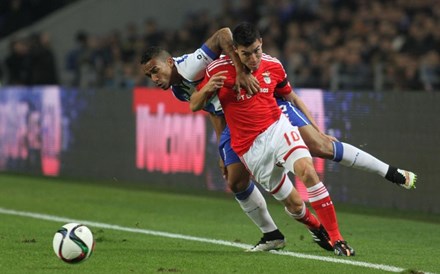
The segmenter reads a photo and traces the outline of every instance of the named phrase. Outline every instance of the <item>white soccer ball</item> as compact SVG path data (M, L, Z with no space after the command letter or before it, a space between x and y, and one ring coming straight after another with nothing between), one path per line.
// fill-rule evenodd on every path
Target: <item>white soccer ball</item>
M93 235L89 228L84 225L76 223L69 223L62 226L55 234L53 240L53 247L54 251L59 258L65 262L70 263L78 263L83 261L90 257L93 251L94 247L94 242Z

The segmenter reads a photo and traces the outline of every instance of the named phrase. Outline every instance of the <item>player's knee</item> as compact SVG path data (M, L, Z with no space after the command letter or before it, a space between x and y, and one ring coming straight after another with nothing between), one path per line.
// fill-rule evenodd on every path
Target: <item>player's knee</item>
M227 167L228 174L227 179L228 186L233 193L237 193L245 191L249 185L250 176L246 169L245 168L241 163L237 163L229 165Z
M315 184L319 181L316 171L314 168L312 160L309 158L301 158L295 162L295 174L304 182L307 187L309 187Z
M249 185L249 178L237 177L228 177L228 186L233 193L237 193L245 191Z
M289 213L297 215L300 215L302 213L302 209L303 205L302 204L300 205L285 205L285 207Z
M287 199L283 200L283 203L288 211L289 212L293 214L299 214L302 212L303 202L298 192L294 191L291 191L293 192L289 195Z

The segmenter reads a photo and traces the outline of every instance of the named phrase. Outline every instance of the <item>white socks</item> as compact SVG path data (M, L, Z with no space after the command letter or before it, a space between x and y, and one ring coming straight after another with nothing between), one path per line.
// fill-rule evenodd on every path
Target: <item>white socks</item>
M247 216L258 226L263 233L271 232L277 229L277 227L274 222L268 211L266 202L262 194L258 188L251 182L251 184L245 192L239 193L239 195L236 194L236 199ZM246 198L242 197L244 193L248 194ZM238 199L237 196L242 196L240 197L245 199Z
M349 167L353 167L362 170L378 174L384 178L388 170L389 165L381 161L370 154L355 147L349 144L341 142L334 142L334 146L335 150L334 154L342 156L342 159L340 159L340 163L345 166ZM342 144L342 153L340 150ZM339 148L339 152L335 151Z

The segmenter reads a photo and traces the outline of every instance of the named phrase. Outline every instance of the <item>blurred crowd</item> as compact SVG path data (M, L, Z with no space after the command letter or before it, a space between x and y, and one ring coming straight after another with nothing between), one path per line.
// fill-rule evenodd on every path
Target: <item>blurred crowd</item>
M49 36L47 33L32 33L28 38L15 39L10 42L9 46L10 54L5 58L4 63L5 73L4 77L7 85L54 85L59 83L55 57L51 48Z
M4 37L9 34L21 28L29 25L59 8L78 0L0 0L0 37Z
M52 52L48 33L33 33L25 38L13 38L9 43L9 55L0 57L0 84L5 83L9 85L29 85L52 84L59 84L55 58ZM54 11L78 0L0 0L0 39L24 27L26 27Z
M95 34L79 31L75 38L75 46L66 56L66 60L59 60L69 76L63 84L82 87L104 87L115 88L153 85L143 74L139 66L139 58L146 47L152 45L162 46L176 56L193 51L218 29L225 26L233 27L241 21L249 21L258 25L263 35L263 51L281 60L292 84L297 87L321 88L330 90L377 91L440 91L440 1L436 0L245 0L239 1L223 0L221 10L214 14L208 10L193 10L178 29L164 29L153 18L146 18L143 24L129 23L124 29L114 30L109 33ZM35 52L49 56L50 46L40 33L35 37L11 44L11 53L6 59L5 69L9 70L7 83L19 84L24 80L20 77L12 77L15 73L20 74L21 70L10 65L14 55L26 54L35 58ZM41 71L32 67L45 62L30 61L22 65L30 66L29 71ZM52 81L57 82L56 70L47 70L46 74L53 73ZM21 84L38 83L35 79ZM50 59L39 57L46 61Z

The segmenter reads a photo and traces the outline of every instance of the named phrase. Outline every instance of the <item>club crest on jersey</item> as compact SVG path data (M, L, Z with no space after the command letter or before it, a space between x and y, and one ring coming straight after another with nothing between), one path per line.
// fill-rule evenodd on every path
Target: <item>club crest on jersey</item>
M266 84L270 84L271 83L270 72L266 71L267 72L262 73L263 79Z

